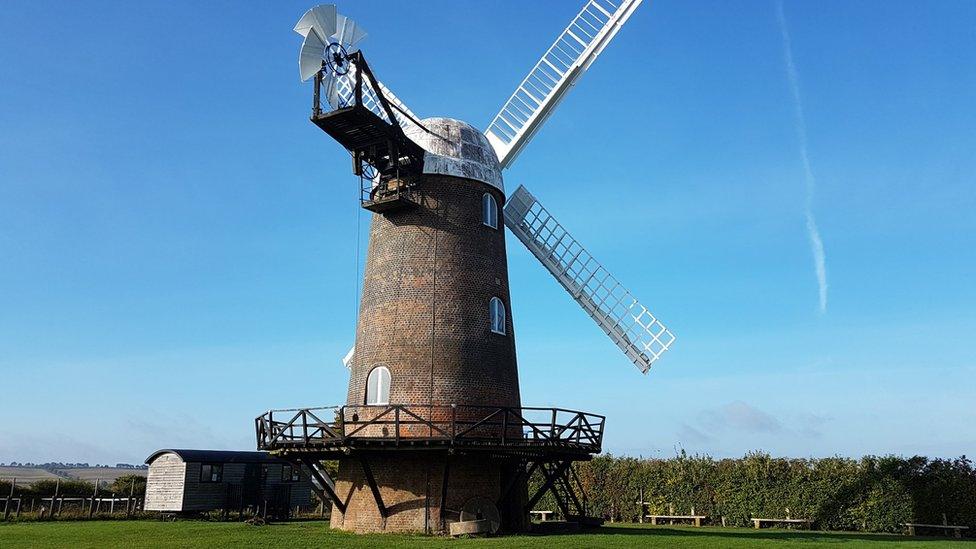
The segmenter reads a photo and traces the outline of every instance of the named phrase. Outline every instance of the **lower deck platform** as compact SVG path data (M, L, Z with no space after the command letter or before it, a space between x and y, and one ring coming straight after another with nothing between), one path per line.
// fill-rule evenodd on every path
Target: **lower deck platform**
M585 492L572 464L590 459L601 450L604 416L555 408L515 408L511 407L384 405L272 410L255 419L258 447L284 459L306 465L321 498L332 502L336 527L358 532L407 531L444 532L452 521L493 518L504 531L517 532L529 528L529 513L547 492L552 495L564 519L587 525L600 522L588 516ZM338 460L338 472L329 473L322 461ZM538 479L530 493L529 480L534 474Z

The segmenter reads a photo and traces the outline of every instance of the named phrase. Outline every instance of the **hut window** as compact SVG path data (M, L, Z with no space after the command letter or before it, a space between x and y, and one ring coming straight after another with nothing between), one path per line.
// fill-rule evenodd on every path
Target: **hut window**
M493 228L497 229L498 217L498 209L497 204L493 196L486 192L483 196L483 224Z
M222 464L205 463L201 465L201 473L200 482L210 482L214 483L221 482L222 478Z
M506 314L505 307L501 299L497 297L493 297L490 302L490 321L491 331L498 334L505 335L506 331Z
M378 366L372 369L367 377L366 398L366 405L385 405L389 403L389 395L391 378L389 370L384 366Z
M298 482L300 479L300 471L291 465L287 464L282 466L282 474L281 478L282 482Z

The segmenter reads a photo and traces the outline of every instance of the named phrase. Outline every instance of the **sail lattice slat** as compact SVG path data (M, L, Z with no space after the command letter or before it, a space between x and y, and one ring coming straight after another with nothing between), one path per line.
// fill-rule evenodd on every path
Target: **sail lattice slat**
M568 90L598 56L637 7L643 0L589 0L522 81L489 125L485 132L496 152L502 167L507 167L546 119Z
M578 243L524 187L520 186L507 201L504 211L504 223L560 283L614 342L643 373L669 349L676 337L669 330Z

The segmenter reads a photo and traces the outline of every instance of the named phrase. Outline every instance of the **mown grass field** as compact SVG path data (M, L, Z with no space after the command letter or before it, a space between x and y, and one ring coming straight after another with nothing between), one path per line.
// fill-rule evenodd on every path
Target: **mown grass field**
M904 548L976 547L972 541L850 533L796 532L798 531L645 526L633 525L609 525L588 533L540 536L526 535L495 538L453 540L448 538L401 535L354 535L330 530L327 522L313 521L254 526L233 522L180 521L174 522L149 521L40 522L0 523L0 545L3 549L50 547L93 548L118 547L205 547L209 549L247 547L284 547L413 548L564 548L676 548L680 549L770 547L779 549L796 548L808 549L850 547L865 549L889 547Z
M15 479L18 486L26 486L33 482L41 480L53 480L59 478L58 476L45 470L37 468L15 467L0 466L0 480L9 481Z

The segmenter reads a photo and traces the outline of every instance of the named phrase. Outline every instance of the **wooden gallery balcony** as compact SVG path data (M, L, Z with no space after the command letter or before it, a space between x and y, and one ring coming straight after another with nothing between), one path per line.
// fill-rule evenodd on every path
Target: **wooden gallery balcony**
M605 416L557 408L468 406L462 405L378 405L272 410L256 418L255 423L258 449L271 451L281 455L315 454L323 458L336 457L357 450L409 450L442 448L464 451L485 451L517 457L536 458L545 457L585 460L601 451Z

